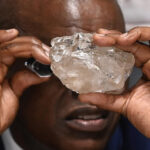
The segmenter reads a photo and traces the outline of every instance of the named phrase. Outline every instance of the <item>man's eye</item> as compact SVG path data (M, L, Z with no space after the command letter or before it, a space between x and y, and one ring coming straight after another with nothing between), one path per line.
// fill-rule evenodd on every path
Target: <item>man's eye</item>
M46 65L42 64L34 59L35 58L31 58L29 59L25 62L25 66L33 72L37 74L38 76L43 77L49 77L53 74L51 68L50 70L50 65Z

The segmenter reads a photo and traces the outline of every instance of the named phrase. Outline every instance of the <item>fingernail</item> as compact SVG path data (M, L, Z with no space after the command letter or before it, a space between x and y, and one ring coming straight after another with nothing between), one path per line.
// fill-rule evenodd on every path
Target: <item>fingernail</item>
M120 37L124 38L128 37L128 33L123 33L125 34L120 35Z
M45 45L43 42L42 47L45 51L50 52L50 48L46 45Z
M34 45L32 46L33 48L34 49L40 53L40 55L41 55L49 59L49 55L47 51L45 50L40 50L42 49Z
M103 37L107 35L106 34L98 34L99 37Z
M100 37L105 37L107 35L105 34L96 34L93 36Z
M101 28L97 31L102 32L102 31L105 32L109 31L109 30L102 28Z
M46 56L50 57L49 56L49 52L45 51Z
M6 30L7 33L11 33L16 32L16 29L10 29Z
M32 44L33 43L37 45L41 44L38 42L40 41L38 41L33 38L32 40Z
M134 33L125 33L120 36L123 38L130 38L135 36L136 34L137 36L137 32L132 32Z

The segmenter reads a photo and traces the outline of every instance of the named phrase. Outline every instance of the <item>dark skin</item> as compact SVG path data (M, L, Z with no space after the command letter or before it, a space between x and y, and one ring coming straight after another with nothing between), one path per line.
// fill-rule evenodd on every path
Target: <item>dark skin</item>
M15 27L19 30L14 30L12 32L0 31L0 64L0 79L1 87L0 92L1 102L0 131L2 132L11 125L13 121L12 132L15 139L24 149L35 149L46 150L52 147L55 149L66 150L71 148L74 150L103 150L106 145L118 119L118 114L116 113L108 112L105 122L102 128L99 132L87 132L70 129L65 123L65 116L76 107L93 108L94 106L85 104L80 102L77 97L73 97L71 92L62 85L58 79L54 76L50 78L40 78L28 70L16 72L20 70L24 69L24 59L16 60L16 58L26 58L33 57L42 63L51 64L47 54L50 49L46 44L49 44L50 39L57 36L70 35L76 32L94 32L101 28L113 29L122 32L124 31L124 23L118 7L114 0L92 0L80 1L66 0L62 1L52 0L51 1L45 0L31 0L33 1L26 0L22 1L18 0L13 1L12 5L7 7L9 0L3 3L5 10L1 9L2 13L6 13L9 15L6 18L2 17L1 21L1 28L6 28ZM95 101L90 99L92 95L82 95L81 100L90 102L100 107L115 111L112 107L106 107L107 103L102 107L97 101L104 102L111 102L113 96L99 94L97 99L96 94L94 97ZM124 111L120 111L123 107L128 98L119 96L125 100L121 103L116 96L114 100L118 100L118 104L114 103L114 105L107 105L110 106L117 106L117 112L124 114ZM7 75L8 67L13 64L14 64ZM16 120L14 121L18 108L19 110ZM10 14L6 12L11 9L12 11ZM9 78L9 82L7 82L6 74ZM131 114L129 120L133 119ZM22 35L18 37L18 32ZM26 36L35 36L33 37L23 37ZM134 107L130 105L131 106L130 111ZM20 101L20 108L19 105L19 99Z
M43 63L48 64L50 63L49 59L46 54L47 54L50 48L37 39L32 37L25 37L17 38L18 34L18 30L5 31L1 30L0 33L0 64L0 81L1 85L0 90L1 103L0 130L1 132L10 126L16 115L19 105L18 101L20 98L21 102L18 116L13 125L12 130L13 135L17 142L25 149L41 149L45 150L51 147L59 149L67 149L71 146L74 149L91 149L95 150L104 148L115 125L118 117L115 113L109 113L105 128L98 134L91 134L69 130L63 123L63 118L61 115L74 105L78 107L91 107L90 105L84 104L79 102L76 97L72 97L69 90L62 86L59 80L54 77L48 79L44 78L44 79L38 77L34 74L26 70L16 73L15 67L17 70L24 69L22 61L17 61L14 60L19 57L27 58L32 57ZM1 28L17 27L19 31L20 35L33 35L41 39L44 43L48 43L49 38L73 33L77 31L88 32L94 32L99 28L116 29L122 32L124 30L123 23L116 4L114 1L94 1L94 3L89 0L86 4L90 7L91 12L85 13L84 4L80 1L73 3L73 1L64 1L63 3L55 1L48 2L46 1L27 1L21 2L16 0L14 4L10 6L6 5L6 1L2 1L1 10ZM81 95L80 100L96 105L101 108L121 113L128 117L129 120L145 135L150 137L148 116L149 112L149 82L143 83L138 86L130 93L120 96L99 94ZM108 31L102 29L98 32L101 34L94 36L95 42L101 46L105 46L114 45L128 51L130 50L136 57L136 65L141 66L148 80L149 78L149 47L136 43L137 40L149 40L149 28L137 28L130 31L128 35L121 35L121 33L117 31ZM8 75L7 72L8 68L14 61L16 61ZM32 85L41 83L45 83L29 88L23 93L25 89ZM62 9L61 17L55 17L60 15L60 9L64 8L64 12ZM6 74L11 78L8 83L7 81ZM98 5L100 9L95 9ZM7 16L3 17L6 12ZM76 5L78 7L71 8ZM11 9L11 13L7 12ZM34 146L38 144L38 148ZM32 10L34 5L35 10ZM41 6L47 6L46 8ZM80 14L75 13L76 11ZM39 12L39 7L41 11ZM32 93L37 93L36 95Z
M33 35L39 38L43 41L49 44L49 39L53 38L54 37L73 34L73 33L79 31L90 32L94 32L100 27L98 26L105 27L107 23L107 28L110 29L114 28L118 29L122 31L124 30L124 27L123 22L116 18L120 17L120 14L117 14L118 8L114 1L114 0L105 1L103 0L99 1L97 0L93 0L95 1L88 0L84 2L83 2L79 0L75 2L75 1L71 0L71 1L67 0L61 1L53 1L55 0L50 1L46 0L42 1L32 1L26 0L23 2L16 0L14 7L15 24L18 28L19 26L20 31L25 32L22 34ZM100 12L99 5L101 5L101 7L106 7L107 4L107 9L112 9L109 13L106 9L102 9L103 13ZM113 15L112 16L107 14L111 13ZM102 21L98 20L100 19L104 20ZM85 6L85 2L86 2L86 8ZM113 5L110 3L114 3ZM38 10L40 9L41 11ZM31 12L32 9L32 14Z
M138 68L139 66L143 72L143 76L142 78L136 86L130 91L119 96L102 94L96 94L81 95L80 98L81 101L89 103L97 106L101 108L120 113L127 117L136 128L142 133L149 138L150 138L150 127L149 129L150 121L149 117L150 109L150 81L149 83L150 77L150 49L149 45L139 43L142 41L148 41L149 43L150 37L150 28L148 27L137 27L132 29L128 32L123 34L118 31L114 30L99 29L98 34L95 34L94 39L95 43L100 46L115 46L125 51L130 52L135 56L135 64ZM100 100L101 98L102 97L108 100L106 101L108 102Z

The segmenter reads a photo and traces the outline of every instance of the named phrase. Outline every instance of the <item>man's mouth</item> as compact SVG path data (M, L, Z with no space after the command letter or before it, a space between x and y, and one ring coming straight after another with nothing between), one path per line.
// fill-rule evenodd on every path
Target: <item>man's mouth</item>
M107 118L109 113L107 111L101 110L97 108L89 107L82 107L84 108L80 108L73 111L70 115L66 117L66 124L71 128L79 131L92 132L96 132L101 131L105 128L106 122L106 118Z

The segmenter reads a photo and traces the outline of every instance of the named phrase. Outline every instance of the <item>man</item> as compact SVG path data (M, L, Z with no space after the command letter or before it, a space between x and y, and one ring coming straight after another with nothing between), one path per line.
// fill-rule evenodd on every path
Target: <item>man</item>
M78 99L78 95L67 89L60 82L54 75L49 78L40 78L36 75L24 67L24 63L29 57L33 57L42 63L46 64L50 64L50 61L47 55L50 49L47 45L53 37L73 34L75 32L94 32L100 28L114 29L123 32L124 30L124 22L119 8L115 0L89 0L85 1L63 0L64 1L56 0L47 1L49 0L26 0L22 1L18 0L8 0L2 2L1 14L5 13L5 18L3 15L0 20L1 28L7 28L14 27L18 29L18 31L14 29L0 32L0 60L1 64L0 69L1 73L0 80L1 85L0 89L1 99L1 113L0 120L1 126L0 130L1 132L8 128L11 124L10 130L13 138L22 149L29 150L57 150L104 150L115 128L119 118L119 114L100 109L92 105L81 103ZM114 149L121 148L120 143L121 135L120 128L117 130L114 136L117 136L117 140L113 136L113 144L117 145ZM23 36L27 35L33 36L37 38ZM9 132L6 136L10 138ZM9 67L13 63L12 68ZM102 96L100 100L104 100ZM109 149L113 149L112 145ZM7 74L8 67L10 68Z

